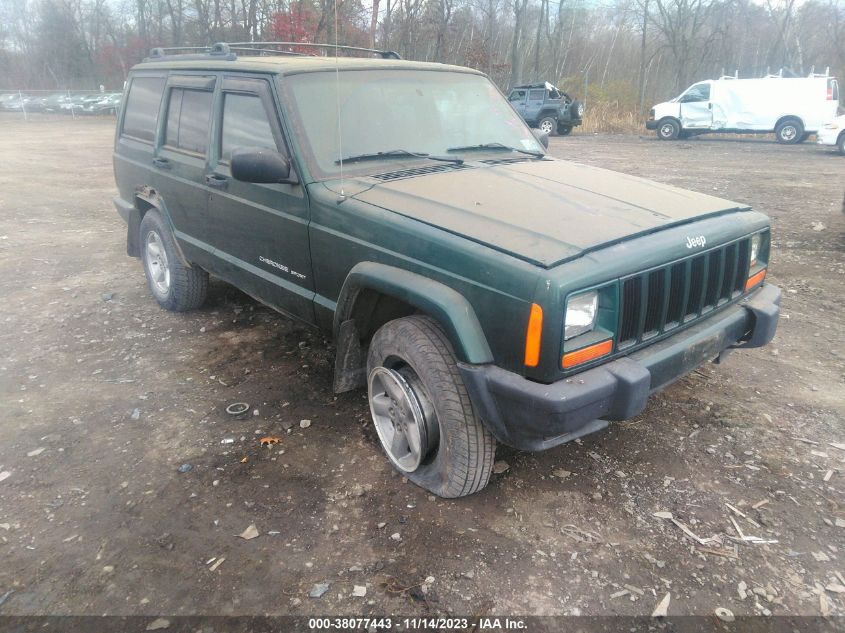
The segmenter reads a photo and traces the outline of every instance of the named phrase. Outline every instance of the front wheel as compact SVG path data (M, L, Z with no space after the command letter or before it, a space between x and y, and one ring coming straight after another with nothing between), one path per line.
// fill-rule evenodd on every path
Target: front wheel
M660 140L677 140L681 132L680 125L675 119L665 119L659 123L657 130L657 135Z
M559 135L561 136L565 136L569 135L572 131L572 129L573 129L571 125L559 125L557 129Z
M550 117L545 117L539 121L538 126L537 126L540 131L545 133L551 137L557 129L557 124L554 118Z
M150 290L156 300L163 308L178 312L190 310L201 306L206 297L209 277L206 271L196 266L188 266L182 260L177 250L174 238L158 211L150 210L143 217L140 227L141 256Z
M372 419L381 444L392 465L412 482L441 497L454 498L468 495L485 488L491 475L495 452L495 440L474 412L448 337L439 325L429 317L416 315L391 321L380 328L373 337L368 356L368 395Z
M838 143L837 144L838 150L841 155L845 155L845 133L841 133L838 139Z

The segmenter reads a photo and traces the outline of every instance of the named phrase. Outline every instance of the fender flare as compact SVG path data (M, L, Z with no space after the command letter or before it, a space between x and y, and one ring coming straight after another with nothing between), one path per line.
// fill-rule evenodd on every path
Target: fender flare
M335 311L333 329L336 340L342 323L348 320L353 311L358 294L365 289L377 291L405 302L424 312L439 322L449 336L459 360L471 364L493 363L493 356L476 314L470 303L460 293L441 283L413 272L380 263L365 261L355 265L347 276L340 293Z
M127 222L127 251L130 256L141 257L139 238L141 221L144 214L152 208L160 213L174 237L174 243L179 257L184 265L190 268L192 264L185 256L177 238L175 240L175 228L164 201L155 189L148 187L142 187L135 191L133 208ZM138 202L142 202L149 206L145 209L139 208Z

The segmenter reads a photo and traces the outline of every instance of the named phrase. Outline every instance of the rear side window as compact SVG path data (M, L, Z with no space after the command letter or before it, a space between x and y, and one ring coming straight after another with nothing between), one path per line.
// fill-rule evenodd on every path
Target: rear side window
M123 134L145 141L153 142L155 138L159 108L162 94L164 89L165 77L135 77L132 81L127 99L123 127Z
M223 117L221 141L221 156L223 160L230 161L232 150L243 147L258 147L276 150L277 146L268 114L260 97L251 94L226 93L224 99Z
M529 100L543 101L545 97L545 89L540 89L538 90L530 90L529 95Z
M212 92L179 88L173 88L170 92L170 96L167 112L167 121L165 133L165 145L172 148L205 155L207 150L209 126L212 107Z

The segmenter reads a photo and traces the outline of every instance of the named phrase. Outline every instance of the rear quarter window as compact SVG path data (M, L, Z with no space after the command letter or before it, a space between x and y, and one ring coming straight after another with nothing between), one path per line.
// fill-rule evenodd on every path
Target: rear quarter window
M165 77L161 76L151 77L133 77L128 94L123 124L122 134L152 143L155 138L159 108L165 84Z

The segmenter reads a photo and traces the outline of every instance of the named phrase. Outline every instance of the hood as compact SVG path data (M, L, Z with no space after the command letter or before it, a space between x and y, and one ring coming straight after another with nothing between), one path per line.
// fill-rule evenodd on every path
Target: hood
M714 215L748 209L745 205L607 170L557 159L545 159L490 166L474 163L463 169L453 169L376 184L352 196L357 199L443 229L540 266L549 267L619 241ZM377 181L367 177L368 184Z

